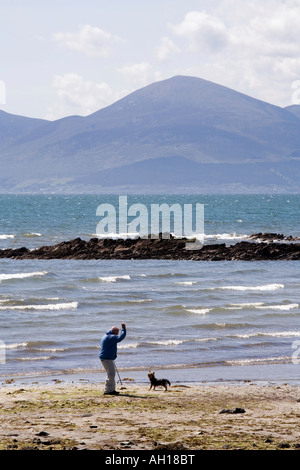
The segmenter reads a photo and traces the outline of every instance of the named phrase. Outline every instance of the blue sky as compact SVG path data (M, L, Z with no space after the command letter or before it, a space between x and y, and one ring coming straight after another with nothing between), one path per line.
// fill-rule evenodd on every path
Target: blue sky
M73 114L87 115L114 102L129 93L150 83L177 75L190 75L210 80L279 106L287 106L300 101L300 0L266 0L262 1L234 0L109 0L0 0L0 109L10 113L53 120Z

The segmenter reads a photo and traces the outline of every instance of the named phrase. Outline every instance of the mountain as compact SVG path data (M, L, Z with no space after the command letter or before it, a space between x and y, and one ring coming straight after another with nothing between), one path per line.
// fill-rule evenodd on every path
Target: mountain
M139 89L113 104L86 117L72 116L53 121L16 116L0 111L0 192L83 192L128 190L155 191L231 191L298 192L300 188L300 105L295 105L283 108L250 97L223 86L195 77L177 76Z
M5 112L0 109L0 149L7 147L17 139L27 135L27 134L32 132L39 127L46 121L39 119L29 118L20 116L16 116Z

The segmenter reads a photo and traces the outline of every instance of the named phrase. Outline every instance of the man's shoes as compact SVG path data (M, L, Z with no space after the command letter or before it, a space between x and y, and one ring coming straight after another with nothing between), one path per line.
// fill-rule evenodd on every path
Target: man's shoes
M119 395L119 392L114 390L115 391L109 392L104 392L104 395Z

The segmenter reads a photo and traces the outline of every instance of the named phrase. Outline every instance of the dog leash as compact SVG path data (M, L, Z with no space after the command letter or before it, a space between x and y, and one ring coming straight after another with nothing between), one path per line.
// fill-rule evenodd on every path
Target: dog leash
M122 382L117 368L115 364L115 367L117 374L119 378L118 383L119 381L122 387Z

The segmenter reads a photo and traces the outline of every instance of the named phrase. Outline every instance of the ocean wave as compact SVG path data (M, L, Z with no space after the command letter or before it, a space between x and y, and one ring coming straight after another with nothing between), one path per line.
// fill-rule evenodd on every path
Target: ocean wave
M213 309L207 308L204 308L200 309L186 309L186 311L191 313L198 314L202 314L204 315L212 310Z
M237 234L234 232L232 233L225 233L209 234L205 234L204 237L206 239L225 240L236 240L249 238L249 235L243 234Z
M165 311L172 314L174 312L176 314L177 314L179 310L179 312L183 312L186 308L186 306L181 304L175 304L177 305L172 305L164 308Z
M134 349L139 348L137 347L141 344L137 342L138 343L134 343L124 344L125 345L120 344L118 345L118 349Z
M110 232L108 233L99 233L91 234L91 236L98 237L96 238L103 239L107 238L112 239L129 239L136 238L140 237L141 234L138 232L126 232L118 233L114 232Z
M228 307L224 307L224 309L229 310L233 310L237 309L237 310L245 308L253 308L263 310L277 310L288 311L299 307L299 304L295 303L284 304L280 305L267 305L263 302L247 302L245 303L235 303L229 304L229 306Z
M156 278L168 278L181 277L185 278L189 276L190 275L183 272L164 272L162 273L148 274L147 277Z
M220 339L216 337L210 337L208 338L201 338L191 339L187 341L194 342L202 342L217 341Z
M248 291L256 291L254 290L263 291L270 291L279 289L284 288L284 284L280 284L272 283L274 284L269 284L254 286L233 285L231 286L222 286L214 288L211 288L211 290L221 289L223 290L227 290Z
M54 358L51 356L36 356L34 357L21 357L13 359L10 360L12 361L32 361L49 360Z
M161 341L148 341L132 343L126 344L122 344L118 345L118 349L126 350L127 349L136 349L143 345L146 346L153 345L172 346L181 344L185 342L185 340L163 340Z
M67 350L67 348L62 348L56 347L54 348L36 348L37 351L44 352L53 352L51 353L58 352L62 352Z
M232 309L232 308L236 309L240 309L252 307L257 308L255 307L263 306L264 304L264 302L247 302L243 303L233 303L229 304L229 307L225 307L225 309Z
M175 340L169 339L171 340L166 340L152 341L148 341L149 344L162 345L168 346L173 345L178 345L183 343L185 341L183 340Z
M34 351L47 352L58 352L65 351L68 349L54 345L56 344L51 341L30 341L28 342L14 343L6 345L7 350L8 349L14 349L23 348L30 352Z
M197 281L183 281L181 282L175 282L175 284L180 285L193 285L197 283Z
M259 334L262 336L281 337L300 337L300 331L288 331L284 332L280 331L281 332L267 332Z
M98 277L98 280L103 282L114 283L118 281L119 280L129 280L131 279L130 275L120 275L118 276L110 276Z
M24 273L6 274L0 274L0 283L3 281L7 280L16 279L22 279L32 277L36 277L43 276L47 274L47 271L43 271L39 272Z
M26 342L17 343L5 344L0 342L0 348L11 349L15 349L19 348L26 347L28 343Z
M157 345L168 346L176 346L184 343L193 342L201 342L216 341L219 339L215 337L210 337L212 338L199 338L179 339L160 340L156 341L147 341L147 344Z
M15 235L13 234L0 234L0 240L11 239L15 238Z
M41 233L35 232L27 232L29 233L24 233L23 236L28 238L35 237L41 237L42 235Z
M247 359L225 360L224 363L226 365L242 366L253 365L261 365L276 364L287 363L291 361L291 357L287 356L280 356L278 357L254 358Z
M294 304L278 305L270 305L256 306L257 309L261 309L276 310L281 310L286 311L294 309L299 307L299 304L295 303Z
M300 337L300 331L286 331L284 332L280 331L268 332L264 332L258 331L260 332L246 333L242 334L232 335L234 337L243 339L247 339L255 337Z
M78 302L67 302L69 303L48 304L42 305L44 304L37 305L31 304L33 305L18 305L0 306L0 310L58 310L73 309L77 309L78 307Z

